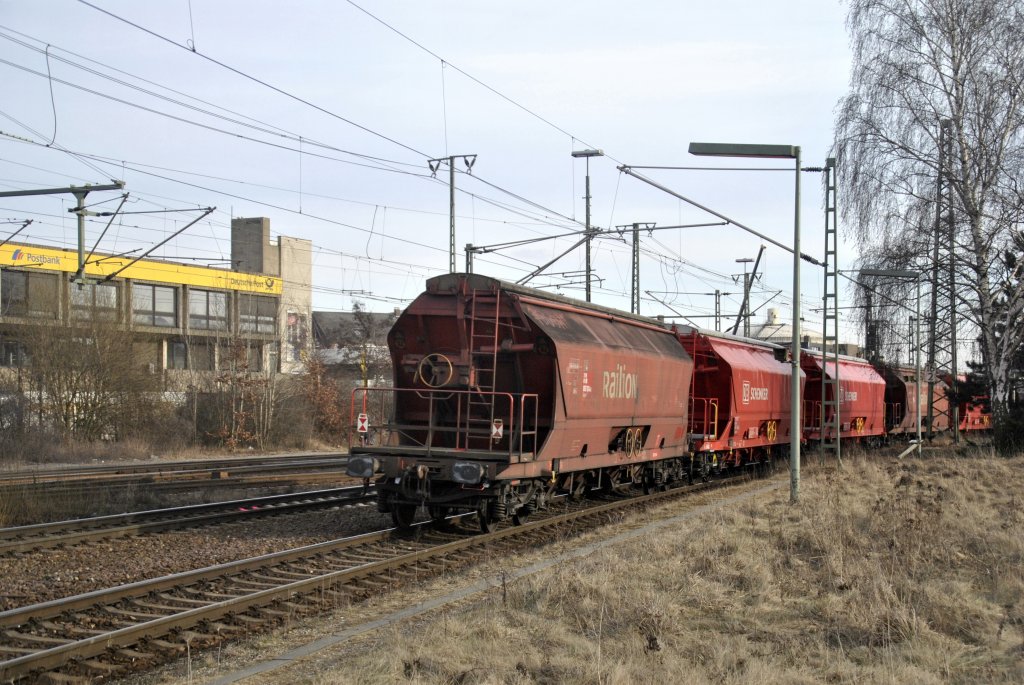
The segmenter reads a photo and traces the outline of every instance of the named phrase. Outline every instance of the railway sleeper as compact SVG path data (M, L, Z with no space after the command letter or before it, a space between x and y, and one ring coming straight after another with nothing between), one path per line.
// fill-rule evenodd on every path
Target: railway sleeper
M275 569L266 573L253 573L248 577L256 581L270 583L276 586L289 583L294 579L290 576L280 576ZM302 580L307 578L310 576L302 576Z
M39 682L49 685L91 685L95 680L93 677L56 672L48 672L41 675Z
M129 648L119 648L114 651L114 655L131 663L142 661L147 662L152 661L155 657L154 653L150 652L145 652Z
M35 653L40 650L24 647L20 647L5 645L0 645L0 655L8 655L14 658Z
M237 614L232 617L233 620L251 627L259 627L266 624L266 619L261 617L253 616L246 614Z
M173 642L157 638L152 638L144 641L143 646L147 648L154 647L158 652L167 653L174 655L178 655L187 652L187 647L185 644Z
M279 576L284 580L305 580L314 577L318 574L296 571L291 571L280 569L275 569L275 575Z
M231 581L233 586L244 588L249 588L258 590L271 589L281 586L279 582L262 582L257 580L253 580L245 578L233 578ZM239 597L249 593L244 593L236 596Z
M183 640L188 644L201 647L215 644L221 641L223 637L218 635L200 632L192 630L185 630L178 637Z
M106 662L96 659L92 659L84 661L78 662L78 666L83 669L94 673L100 676L108 676L122 670L124 667L115 663Z
M205 606L227 600L238 599L251 593L245 592L239 592L233 593L206 591L195 593L204 598L200 600L194 600L198 602L197 606Z
M25 633L14 630L6 630L3 634L6 638L20 642L31 644L51 646L62 646L75 641L65 638L58 638L30 633Z
M123 619L110 616L98 616L94 614L76 613L72 615L74 621L91 626L97 626L99 625L108 626L113 629L117 629L137 625L137 622L127 621ZM105 607L98 609L102 611Z
M212 630L216 635L227 637L245 634L248 632L244 627L217 621L203 626L207 630Z
M161 604L140 600L135 600L133 603L134 605L144 609L152 609L157 611L164 612L168 615L181 612L187 610L193 606L190 601L188 604L175 606L165 604ZM177 602L181 600L172 600ZM206 603L201 603L205 605Z
M137 622L144 620L149 620L162 618L171 615L181 610L174 610L169 613L163 613L157 614L129 608L125 609L112 606L106 606L102 608L104 611L117 616L122 616L134 619Z
M107 630L86 628L72 625L64 625L56 623L52 621L44 621L40 623L41 627L58 633L67 634L78 636L91 637L97 635L105 635L111 632Z
M317 601L326 602L338 605L348 603L349 597L346 593L328 589L322 589L318 591L317 597Z
M369 578L370 577L365 577L354 580L350 585L353 589L368 590L374 591L383 590L391 587L392 583L385 581L381 581Z

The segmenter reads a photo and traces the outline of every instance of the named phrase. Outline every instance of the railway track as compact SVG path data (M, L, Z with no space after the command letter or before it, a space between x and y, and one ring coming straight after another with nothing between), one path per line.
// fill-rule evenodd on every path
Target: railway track
M483 555L506 554L519 549L538 546L603 525L610 516L736 481L732 479L703 483L652 494L599 503L564 501L525 525L504 527L485 536L459 524L457 516L444 526L417 524L412 535L400 535L391 530L365 534L20 608L0 613L0 681L14 681L48 675L51 681L86 682L126 670L149 667L180 654L292 618L351 603L372 594L472 564Z
M170 461L148 464L118 464L12 471L0 473L0 493L18 490L22 492L50 491L57 485L65 492L78 491L88 492L103 489L136 487L142 485L155 490L171 491L196 487L206 484L223 486L259 482L273 483L279 481L287 482L297 477L312 478L319 474L326 478L337 477L338 469L345 465L345 456L340 453L317 453L266 457L219 458L210 460Z
M216 524L258 517L300 512L342 506L373 503L375 496L372 488L351 487L271 496L239 500L161 509L0 529L0 556L14 553L73 545L113 538Z

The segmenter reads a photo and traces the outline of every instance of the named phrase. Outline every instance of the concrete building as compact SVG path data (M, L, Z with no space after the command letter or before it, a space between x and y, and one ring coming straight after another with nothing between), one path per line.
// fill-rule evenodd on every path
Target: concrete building
M312 339L310 332L312 317L312 244L309 240L280 236L275 244L270 237L270 220L266 218L239 218L232 221L232 269L237 271L279 277L282 282L279 309L281 314L279 328L281 348L280 370L286 374L301 371L303 358L311 349Z
M363 311L341 312L313 312L313 329L316 353L327 366L331 376L346 380L365 380L368 384L375 385L391 382L392 374L390 353L387 344L387 334L400 313L399 308L390 313L383 313Z
M311 341L311 242L284 236L272 242L268 218L232 220L232 269L222 269L155 259L136 260L123 256L94 253L84 268L85 283L71 282L78 265L76 251L39 245L8 243L0 246L0 367L20 367L30 365L24 340L45 327L67 327L101 323L131 332L134 361L162 379L164 389L172 390L198 383L196 377L210 379L228 367L257 371L293 373L299 371Z

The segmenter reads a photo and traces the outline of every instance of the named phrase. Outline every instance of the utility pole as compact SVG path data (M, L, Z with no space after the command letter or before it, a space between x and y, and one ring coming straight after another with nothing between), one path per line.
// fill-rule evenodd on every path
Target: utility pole
M865 292L865 356L870 360L875 361L879 355L877 340L877 325L873 318L873 292L869 290Z
M456 273L455 246L455 159L462 159L466 167L466 173L470 174L477 157L476 153L471 155L452 155L447 157L428 160L428 165L434 177L443 162L449 166L450 215L450 225L449 248L450 258L449 262L450 273Z
M640 253L639 246L639 224L634 222L632 230L632 281L631 304L631 312L634 314L639 314L640 302L640 288L639 281L640 277L639 264L639 257Z
M575 158L586 158L585 203L585 268L586 272L585 297L586 302L591 302L591 276L592 272L591 253L592 234L591 229L591 203L589 161L591 157L597 157L604 156L603 151L598 149L585 149L571 152L571 156Z
M765 249L765 245L761 245L756 260L749 258L741 258L734 260L738 263L743 263L744 267L743 279L744 285L742 304L732 332L735 335L738 331L741 320L744 324L743 331L743 337L750 337L750 330L749 321L750 315L749 311L750 291L753 283L757 278L758 269L761 258ZM753 270L748 274L746 270L746 264L754 262Z
M952 165L953 149L952 120L942 119L939 123L938 170L936 182L935 213L931 277L930 336L926 369L928 377L928 406L926 422L929 440L933 437L937 415L945 414L948 418L954 442L959 444L959 406L957 402L945 402L945 408L937 405L935 386L939 381L940 353L948 352L951 366L950 391L955 394L958 382L957 373L955 261L955 225L953 213L953 193L950 169ZM947 301L942 301L943 289L940 285L940 265L943 259L942 249L948 250L949 269ZM948 351L940 341L946 339L945 328L948 324ZM943 236L943 211L946 211L947 231ZM948 311L941 310L948 305Z
M835 158L829 157L823 167L804 167L801 171L822 173L825 197L824 230L824 271L822 347L822 362L832 359L834 371L830 379L827 374L822 374L821 400L820 447L822 455L833 450L837 464L842 465L840 436L842 420L841 416L838 323L838 245ZM830 406L832 410L831 436L829 434L826 415ZM870 317L870 298L868 312Z
M740 309L737 315L737 319L733 331L734 334L738 331L740 322L743 321L743 337L749 337L749 325L748 306L750 286L749 275L747 271L747 264L754 262L753 258L739 258L734 261L743 264L743 296ZM735 275L732 280L736 281Z
M84 248L85 238L84 218L88 215L94 215L85 209L84 202L87 195L94 191L104 191L123 190L125 183L121 181L115 181L111 184L97 185L73 186L58 188L0 192L0 197L10 197L61 194L73 194L77 201L77 206L67 211L77 214L78 252L78 264L73 280L79 281L83 278L85 262L85 252Z
M628 228L632 228L632 261L631 272L632 276L631 280L632 284L631 289L631 313L635 314L639 314L640 302L640 276L639 257L640 253L639 246L640 242L639 233L641 226L641 222L636 222L630 225L622 225L615 227L620 231ZM656 225L654 222L642 224L645 229L649 231L653 230Z
M721 296L722 294L720 290L716 289L714 293L715 301L715 312L714 316L716 333L721 331Z
M950 326L951 392L957 398L958 378L957 321L956 253L955 226L953 210L953 192L950 174L946 184L947 196L947 218L949 261L949 316ZM959 430L959 399L955 402L949 403L949 409L951 416L951 427L954 444L959 444L961 438ZM949 131L952 122L946 119L947 139L947 164L952 165L952 136Z

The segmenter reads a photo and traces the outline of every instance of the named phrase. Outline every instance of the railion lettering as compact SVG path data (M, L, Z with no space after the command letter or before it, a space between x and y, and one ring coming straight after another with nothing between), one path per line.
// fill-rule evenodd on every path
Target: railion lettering
M604 398L613 399L632 399L637 397L638 389L638 373L626 373L624 365L618 363L614 372L604 371L602 377L602 393Z

